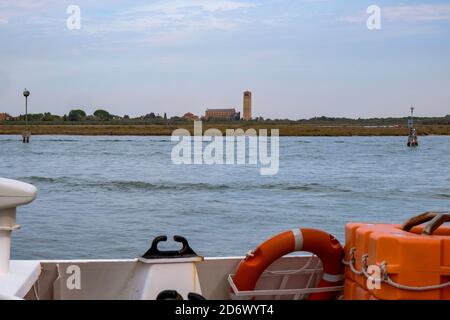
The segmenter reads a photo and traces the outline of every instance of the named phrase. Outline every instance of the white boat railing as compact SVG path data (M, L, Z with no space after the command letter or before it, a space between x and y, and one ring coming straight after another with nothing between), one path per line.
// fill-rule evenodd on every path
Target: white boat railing
M264 297L273 296L275 300L280 300L282 296L293 296L291 300L302 300L309 294L313 293L332 292L339 292L343 291L344 286L338 286L317 288L312 286L316 285L319 278L324 272L319 259L314 267L308 268L314 256L312 256L310 260L301 268L296 270L267 270L261 275L261 279L273 277L281 277L279 288L275 289L257 289L249 291L240 291L237 287L233 280L234 274L229 274L227 280L232 292L230 292L230 298L233 300L250 300L256 297ZM286 289L286 285L288 284L291 277L295 275L309 275L308 279L304 288Z

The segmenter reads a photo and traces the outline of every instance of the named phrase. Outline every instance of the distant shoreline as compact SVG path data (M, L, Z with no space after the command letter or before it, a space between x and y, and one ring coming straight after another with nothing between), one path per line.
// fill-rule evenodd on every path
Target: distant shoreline
M203 131L213 127L221 130L224 134L226 129L236 129L241 128L245 130L252 128L258 132L261 129L268 129L270 135L270 129L279 129L280 136L406 136L408 132L407 126L401 126L397 127L344 125L336 125L332 126L328 125L292 124L257 124L253 123L249 124L231 123L203 123ZM29 127L32 135L66 135L107 136L170 136L175 129L184 128L193 133L193 124L165 125L161 124L139 125L112 125L108 124L96 125L75 124L53 125L43 125L30 125ZM450 135L450 125L418 125L417 130L419 135ZM16 134L20 135L25 130L25 126L21 125L14 125L0 124L0 135L12 135Z

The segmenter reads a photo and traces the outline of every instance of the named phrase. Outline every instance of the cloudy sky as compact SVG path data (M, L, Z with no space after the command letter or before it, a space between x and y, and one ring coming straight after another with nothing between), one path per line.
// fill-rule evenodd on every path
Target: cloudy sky
M201 115L206 107L229 107L242 108L242 92L247 89L254 92L254 116L297 119L323 115L352 117L401 116L407 114L411 105L415 106L418 115L450 115L450 1L324 0L105 0L92 1L82 0L0 0L0 111L16 115L23 110L23 98L20 93L25 87L31 90L30 108L32 112L67 113L70 109L82 107L89 113L101 107L119 115L132 115L167 112L169 116L192 112ZM381 7L381 30L368 30L366 10L371 4ZM73 30L67 29L67 6L75 4L81 8L81 29Z

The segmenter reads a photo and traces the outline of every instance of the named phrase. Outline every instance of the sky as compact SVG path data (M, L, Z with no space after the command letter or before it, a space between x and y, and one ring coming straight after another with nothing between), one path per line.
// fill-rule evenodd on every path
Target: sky
M450 114L450 1L324 0L95 0L0 0L0 111L16 115L24 111L23 88L30 89L29 107L31 113L48 112L61 115L80 107L90 114L97 109L105 109L114 114L135 116L152 112L173 116L191 112L201 116L207 108L235 108L242 112L242 94L246 89L253 91L253 116L275 119L300 119L319 116L349 117L354 118L405 116L413 105L418 116L442 116ZM381 9L380 29L370 30L366 24L371 15L367 10L373 4ZM69 5L77 5L80 10L80 29L68 28L67 20L74 22L73 11L67 11Z

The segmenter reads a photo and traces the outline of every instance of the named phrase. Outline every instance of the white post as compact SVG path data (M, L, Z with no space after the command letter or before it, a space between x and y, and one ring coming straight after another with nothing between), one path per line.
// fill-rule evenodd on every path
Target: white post
M11 235L12 231L16 230L20 227L16 224L16 207L22 205L29 203L35 199L37 191L34 186L22 182L0 178L0 274L7 274L9 271L10 256L11 248Z
M17 228L16 223L16 208L11 208L7 209L0 210L0 274L8 273L9 271L10 254L11 242L11 234L13 230Z

